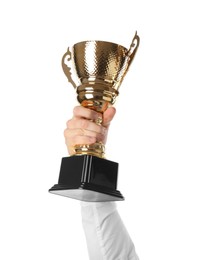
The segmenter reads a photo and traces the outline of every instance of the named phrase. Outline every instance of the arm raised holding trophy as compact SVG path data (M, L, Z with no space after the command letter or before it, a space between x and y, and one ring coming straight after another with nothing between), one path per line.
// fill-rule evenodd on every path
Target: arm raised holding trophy
M118 213L115 202L108 202L81 202L81 209L82 221L87 243L88 251L90 260L100 260L104 259L109 260L137 260L139 259L135 251L134 245ZM98 126L95 122L100 116L101 114L81 106L76 106L73 111L73 117L67 123L67 127L64 132L65 140L69 154L72 155L74 152L74 148L77 144L81 144L85 143L90 145L99 142L106 143L108 130L110 125L110 123L114 116L116 111L114 107L109 107L103 114L103 124Z
M58 183L53 186L49 191L52 193L81 201L82 217L90 258L96 260L106 259L121 260L131 259L136 260L138 259L132 242L117 212L115 202L124 200L123 196L117 189L118 163L105 159L105 144L110 123L115 114L115 108L111 106L114 104L119 93L119 88L133 60L139 45L140 39L136 32L129 49L115 43L100 41L86 41L77 43L63 55L62 62L63 70L68 80L76 90L78 100L81 106L74 107L73 116L67 123L67 127L64 133L66 143L70 157L66 157L62 158ZM72 74L73 70L79 82L75 83ZM72 67L67 66L71 61Z

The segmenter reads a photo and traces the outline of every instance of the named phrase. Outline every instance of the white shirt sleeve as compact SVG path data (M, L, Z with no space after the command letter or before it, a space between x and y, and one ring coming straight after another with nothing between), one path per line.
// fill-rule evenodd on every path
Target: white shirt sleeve
M121 219L117 210L115 202L81 202L81 207L82 221L87 243L88 251L90 260L139 260L139 259L135 251L134 245Z

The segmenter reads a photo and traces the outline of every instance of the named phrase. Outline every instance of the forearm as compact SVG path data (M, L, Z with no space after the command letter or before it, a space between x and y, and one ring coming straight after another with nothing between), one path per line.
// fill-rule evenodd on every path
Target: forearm
M82 220L84 230L86 237L87 244L90 260L137 260L139 259L136 254L134 246L126 229L121 219L117 210L115 202L81 202L81 206Z

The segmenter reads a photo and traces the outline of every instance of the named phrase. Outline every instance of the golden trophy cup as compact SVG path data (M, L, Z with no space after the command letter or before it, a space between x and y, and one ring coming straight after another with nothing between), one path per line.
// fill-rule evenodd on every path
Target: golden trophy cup
M139 45L140 39L136 32L129 49L115 43L103 41L85 41L74 44L71 51L69 48L62 58L62 68L68 80L76 90L79 103L86 108L92 109L102 114L109 106L114 104L119 93L119 88L133 60ZM73 156L62 158L58 183L51 188L48 192L84 201L115 201L124 200L123 196L117 189L118 167L118 163L105 159L105 147L103 143L99 142L90 145L82 144L74 146L75 152ZM78 79L78 84L73 80L72 71ZM102 118L95 123L102 124ZM68 62L72 64L72 69L68 66Z

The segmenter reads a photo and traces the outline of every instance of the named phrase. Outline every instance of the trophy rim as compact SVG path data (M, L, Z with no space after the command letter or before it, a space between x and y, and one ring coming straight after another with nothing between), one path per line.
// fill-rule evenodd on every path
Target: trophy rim
M83 40L85 41L76 42L78 43L73 44L73 49L74 47L75 46L79 44L88 43L94 42L99 43L101 43L111 44L121 47L123 49L127 52L128 52L128 48L126 48L126 47L122 45L117 43L104 40Z

